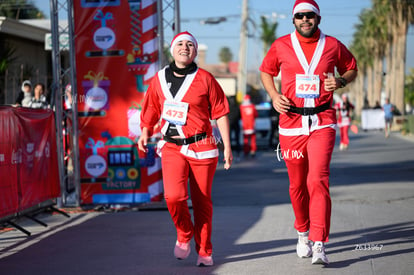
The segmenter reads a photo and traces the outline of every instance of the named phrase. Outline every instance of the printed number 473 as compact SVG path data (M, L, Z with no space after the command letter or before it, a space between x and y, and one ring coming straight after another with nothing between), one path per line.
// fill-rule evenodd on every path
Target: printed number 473
M179 111L171 110L167 110L166 114L171 117L178 118L183 118L183 112Z

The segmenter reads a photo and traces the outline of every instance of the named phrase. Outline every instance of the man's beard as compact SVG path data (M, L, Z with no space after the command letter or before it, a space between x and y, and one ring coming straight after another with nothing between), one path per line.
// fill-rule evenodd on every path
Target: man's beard
M309 23L307 23L311 25L311 28L311 29L304 31L301 29L301 25L306 23L303 23L299 24L299 26L295 24L295 27L299 34L304 37L308 38L312 37L314 33L318 30L318 24L315 24L313 25Z

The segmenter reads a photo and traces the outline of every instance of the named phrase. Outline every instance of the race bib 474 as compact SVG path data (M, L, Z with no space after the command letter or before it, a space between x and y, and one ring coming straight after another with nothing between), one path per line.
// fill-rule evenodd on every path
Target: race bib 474
M319 76L317 75L307 75L300 74L296 75L296 97L301 98L318 98L320 93L320 85Z

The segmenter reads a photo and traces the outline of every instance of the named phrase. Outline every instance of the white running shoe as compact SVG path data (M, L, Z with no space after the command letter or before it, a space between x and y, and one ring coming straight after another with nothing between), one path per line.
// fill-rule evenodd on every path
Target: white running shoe
M313 251L312 264L321 264L325 265L329 264L329 261L325 253L325 248L322 242L315 242L315 243L312 249Z
M187 259L191 251L190 242L186 243L182 243L177 240L174 249L174 255L177 259L182 260Z
M311 256L312 254L312 246L308 238L309 231L305 232L298 232L298 241L297 245L296 250L298 257L302 258L306 258Z
M197 261L197 266L201 267L206 266L213 266L213 260L212 256L200 256L199 254Z

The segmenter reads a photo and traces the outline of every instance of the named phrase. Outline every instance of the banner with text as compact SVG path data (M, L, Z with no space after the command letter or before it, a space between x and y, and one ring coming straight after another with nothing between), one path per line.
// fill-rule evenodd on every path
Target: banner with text
M60 191L56 142L55 123L54 115L53 111L49 110L22 108L16 108L9 106L0 106L0 155L0 173L1 177L0 186L0 217L14 214L46 201L60 196Z

